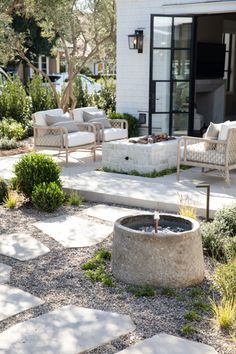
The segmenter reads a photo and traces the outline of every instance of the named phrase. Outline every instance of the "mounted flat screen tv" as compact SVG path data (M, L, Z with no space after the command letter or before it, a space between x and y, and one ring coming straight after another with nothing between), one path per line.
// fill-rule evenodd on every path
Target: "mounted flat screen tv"
M224 76L225 60L225 56L226 48L225 44L207 43L203 43L197 43L197 48L196 79L214 79L223 78Z

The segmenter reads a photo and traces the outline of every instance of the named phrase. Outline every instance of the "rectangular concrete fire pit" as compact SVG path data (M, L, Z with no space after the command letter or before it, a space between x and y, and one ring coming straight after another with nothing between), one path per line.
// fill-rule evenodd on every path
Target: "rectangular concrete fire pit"
M158 172L165 169L169 168L176 167L177 157L177 149L178 139L174 139L153 144L132 144L127 140L123 140L108 142L103 144L102 149L102 161L103 167L118 171L128 172L135 170L141 173L149 173L155 170Z

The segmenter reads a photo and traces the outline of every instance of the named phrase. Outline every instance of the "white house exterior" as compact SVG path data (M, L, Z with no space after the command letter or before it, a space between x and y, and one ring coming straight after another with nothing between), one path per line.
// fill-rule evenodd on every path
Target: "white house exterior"
M209 124L209 121L223 121L226 115L236 117L236 88L234 84L236 77L235 41L236 37L236 1L188 0L117 0L117 111L130 113L138 118L146 116L146 122L143 121L143 132L165 131L174 134L190 134ZM229 66L225 65L224 77L203 78L199 81L196 75L196 46L198 42L209 43L209 56L211 45L213 50L217 50L217 45L226 42L230 40L230 51L227 55L226 62L230 54L230 61ZM143 30L143 53L129 49L128 36L141 29ZM232 80L227 84L227 68ZM167 43L171 35L169 49ZM168 21L172 23L172 27L168 25ZM182 71L181 75L176 75Z

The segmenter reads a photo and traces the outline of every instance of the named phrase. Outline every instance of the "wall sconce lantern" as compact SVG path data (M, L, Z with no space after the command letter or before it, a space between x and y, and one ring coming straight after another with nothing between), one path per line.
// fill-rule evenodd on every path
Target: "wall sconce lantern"
M138 50L138 53L143 53L143 40L144 36L143 34L143 30L135 30L135 33L131 35L128 35L129 47L129 49L134 49Z

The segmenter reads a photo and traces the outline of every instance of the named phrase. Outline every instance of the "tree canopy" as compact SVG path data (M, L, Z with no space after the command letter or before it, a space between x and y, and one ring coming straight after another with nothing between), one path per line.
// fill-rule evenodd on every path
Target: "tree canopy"
M72 88L73 82L80 70L87 65L89 61L96 57L104 55L115 42L115 32L116 28L115 15L115 0L16 0L1 0L0 5L0 62L4 63L18 56L23 60L36 72L40 73L49 83L57 100L59 106L65 109L69 106L74 107L76 103ZM34 34L39 35L39 33L34 33L33 29L38 29L46 47L50 48L52 53L55 48L62 50L65 54L65 58L68 69L68 83L61 97L56 91L55 88L46 73L37 68L34 64L32 58L29 54L32 50L31 44L34 38ZM18 24L16 27L16 19L18 19ZM30 28L24 26L31 24ZM19 18L23 18L21 24Z

